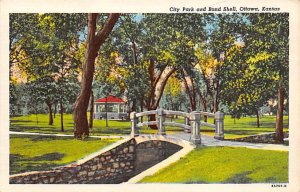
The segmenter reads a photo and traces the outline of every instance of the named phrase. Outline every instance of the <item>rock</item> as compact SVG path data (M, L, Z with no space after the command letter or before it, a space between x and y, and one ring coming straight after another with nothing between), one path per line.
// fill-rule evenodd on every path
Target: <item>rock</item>
M92 166L91 170L94 171L99 167L97 165L93 165L95 166Z
M93 172L89 172L88 175L88 177L90 177L94 175L96 173L92 171Z
M113 163L113 168L119 168L119 163Z
M123 149L123 152L126 153L130 150L126 147L126 148Z
M129 146L129 152L132 153L134 152L134 146Z
M80 173L79 171L79 176L86 176L87 175L87 171L81 171Z
M53 183L55 179L55 178L52 177L49 179L51 184L52 183Z

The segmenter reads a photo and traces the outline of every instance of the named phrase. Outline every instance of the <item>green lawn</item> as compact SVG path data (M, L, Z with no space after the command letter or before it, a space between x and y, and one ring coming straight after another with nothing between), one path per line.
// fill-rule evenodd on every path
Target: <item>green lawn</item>
M65 165L78 160L81 158L117 141L117 139L99 139L91 138L83 140L77 140L70 137L39 136L17 135L10 135L10 174L13 174L30 171L47 170L59 166Z
M225 116L225 138L229 139L242 137L260 133L273 132L275 131L275 116L263 116L260 120L260 128L256 127L256 117L244 117L240 119L236 119L236 123L230 116ZM48 114L38 114L38 125L36 122L36 115L32 115L16 117L11 118L11 123L10 130L13 131L33 132L46 133L62 133L60 130L60 116L61 115L57 114L54 120L54 125L50 126L48 124ZM106 127L105 120L94 120L94 127L90 134L95 135L127 135L131 133L130 125L130 121L114 120L109 120L109 127ZM71 114L64 114L64 122L65 130L64 134L73 134L73 120ZM214 136L214 129L207 127L201 127L202 134ZM172 133L177 132L183 130L181 128L173 127L167 127L167 133ZM157 133L157 130L152 130L146 127L142 127L141 133ZM289 130L288 129L288 116L284 116L284 123L285 131ZM175 119L174 121L183 123L184 119ZM207 122L213 123L213 120L209 118Z
M54 125L48 125L48 114L38 114L38 124L36 121L36 115L32 115L24 116L14 117L10 119L10 131L33 132L40 133L59 134L63 133L64 134L73 134L73 120L71 114L64 114L64 132L61 132L61 127L60 115L58 114L54 120ZM91 131L91 135L129 135L131 131L131 124L129 120L108 120L108 127L106 127L106 120L101 120L95 119L93 122L93 128ZM145 126L141 128L141 133L147 133L152 134L157 133L157 130L153 130ZM167 127L167 131L171 132L182 131L182 128L171 127ZM183 121L181 118L179 121Z
M155 174L147 177L142 180L141 183L218 183L284 183L288 182L288 152L251 149L244 148L222 147L199 147L178 161L159 171Z

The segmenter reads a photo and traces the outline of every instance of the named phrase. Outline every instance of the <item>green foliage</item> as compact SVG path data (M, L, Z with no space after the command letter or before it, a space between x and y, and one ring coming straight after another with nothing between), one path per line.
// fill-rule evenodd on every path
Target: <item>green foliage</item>
M82 140L77 140L70 137L41 136L10 135L10 174L14 174L19 173L30 171L43 171L48 170L52 168L64 165L78 160L81 158L109 145L118 139L93 139L93 138Z
M188 74L194 81L197 93L197 103L201 98L201 108L213 111L223 105L228 106L230 112L233 117L239 117L244 114L253 114L270 99L276 99L276 91L278 87L284 87L287 96L288 91L289 15L285 13L209 14L145 14L122 14L110 35L99 51L96 65L93 89L97 96L101 97L110 94L127 97L129 105L139 102L143 107L148 97L154 96L150 92L153 83L150 79L150 60L154 63L155 78L167 67L173 66L176 70L176 78L183 80ZM86 47L84 41L86 31L86 15L82 14L10 14L10 80L13 84L22 77L24 81L29 82L38 89L34 94L37 99L45 102L45 97L53 103L60 101L64 103L72 104L78 91L77 78L80 73L79 65L82 63ZM18 102L16 97L17 90L15 86L11 84L11 110L18 111L16 107ZM164 94L173 105L174 94L178 96L178 102L184 97L180 97L166 89ZM97 25L101 26L107 18L107 14L100 14ZM177 88L177 84L170 79L169 85L175 83ZM16 77L16 72L21 77Z
M224 59L224 64L221 68L223 71L222 76L222 83L223 89L220 91L224 101L228 105L232 115L235 117L239 117L243 114L253 114L262 106L266 104L269 99L275 98L277 88L281 83L286 89L288 86L288 35L288 14L280 14L262 13L260 14L248 14L244 16L247 21L241 28L241 38L242 42L241 46L236 46L235 49L231 50L231 56Z
M34 106L40 105L46 103L51 105L59 101L71 104L75 101L74 97L77 95L78 89L77 83L78 67L80 63L80 59L77 52L80 33L84 30L84 14L10 14L10 30L11 49L10 56L11 74L10 78L18 80L19 77L13 77L19 72L25 80L27 88L23 90L29 97ZM17 107L11 102L12 108Z
M288 182L288 152L262 150L242 148L222 147L199 147L178 161L159 171L153 175L145 178L140 182L144 183L223 183L253 183Z

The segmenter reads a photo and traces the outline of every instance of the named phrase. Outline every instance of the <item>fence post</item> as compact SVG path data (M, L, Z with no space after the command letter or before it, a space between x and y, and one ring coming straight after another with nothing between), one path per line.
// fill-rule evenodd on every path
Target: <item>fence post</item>
M185 125L190 125L190 122L188 117L185 117ZM184 129L184 132L187 133L191 133L191 130L189 129Z
M216 126L215 130L215 134L214 138L216 139L223 140L224 138L224 113L223 113L219 111L215 113L215 126Z
M158 134L160 135L164 135L166 134L165 130L164 121L165 123L165 118L166 114L165 116L164 111L163 109L159 109L157 110L158 118Z
M200 112L198 112L194 111L190 113L190 119L192 127L191 130L191 135L190 139L193 144L197 145L201 144L200 126Z
M131 127L131 137L134 137L139 135L137 124L138 122L138 118L136 116L136 112L132 112L130 113Z

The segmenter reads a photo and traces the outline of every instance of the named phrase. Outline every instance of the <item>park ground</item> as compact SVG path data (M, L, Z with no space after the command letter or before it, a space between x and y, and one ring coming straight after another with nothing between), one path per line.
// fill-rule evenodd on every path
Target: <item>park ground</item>
M288 182L288 152L278 151L272 151L242 148L224 147L198 147L188 155L150 177L146 178L140 182L187 183L259 183L282 182ZM10 174L14 174L29 171L48 170L55 167L64 165L78 160L83 157L117 141L119 139L108 139L90 138L82 140L77 140L72 137L61 137L34 135L19 135L11 134L10 139ZM16 117L11 118L10 125L10 131L55 134L60 134L73 135L73 122L71 114L64 114L64 127L65 131L61 133L60 120L60 116L56 115L53 126L48 125L48 114L33 115ZM275 128L275 116L263 116L260 120L260 128L256 127L256 117L244 117L240 119L233 119L226 115L225 120L225 139L238 138L256 134L274 132ZM94 126L90 134L95 136L130 135L130 121L113 120L109 120L107 128L105 120L94 120ZM201 133L209 136L213 136L213 130L207 127L202 127ZM177 133L183 130L179 128L171 127L166 127L167 134ZM142 127L141 133L156 133L157 131ZM288 132L288 117L284 116L284 130ZM183 122L183 119L172 119L175 121Z

